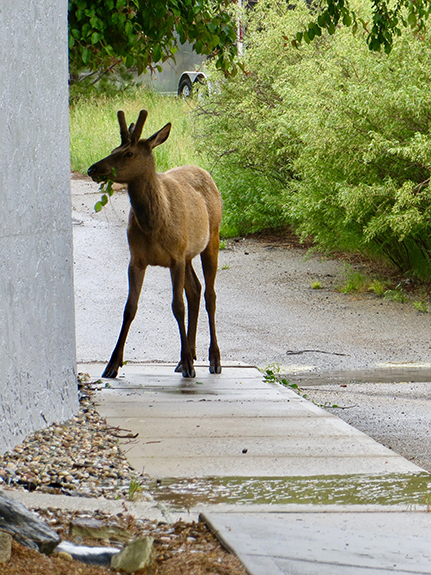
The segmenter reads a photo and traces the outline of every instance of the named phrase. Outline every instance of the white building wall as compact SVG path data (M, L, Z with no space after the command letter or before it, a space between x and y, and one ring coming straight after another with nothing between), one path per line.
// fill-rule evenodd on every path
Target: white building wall
M78 408L76 378L73 288L68 110L67 0L1 0L0 5L0 454L21 442L29 432L69 418Z

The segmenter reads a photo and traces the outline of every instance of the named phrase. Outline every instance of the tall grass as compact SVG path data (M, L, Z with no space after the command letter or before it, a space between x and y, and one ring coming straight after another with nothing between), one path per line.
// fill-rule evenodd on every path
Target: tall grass
M116 114L119 109L124 109L129 124L135 122L141 109L147 109L149 113L144 129L144 136L148 137L168 123L172 123L171 135L165 144L155 150L157 171L163 171L179 165L195 164L203 166L203 158L196 152L192 136L193 123L192 110L189 104L175 97L158 95L142 87L131 92L117 94L113 96L93 95L87 98L81 97L74 100L70 107L70 142L72 170L85 174L89 166L107 155L120 144L119 128Z

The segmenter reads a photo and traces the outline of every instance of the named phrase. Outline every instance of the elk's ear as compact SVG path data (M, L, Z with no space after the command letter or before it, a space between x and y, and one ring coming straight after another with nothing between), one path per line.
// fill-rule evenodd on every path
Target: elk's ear
M131 134L131 142L133 143L137 143L141 135L143 127L147 117L148 113L146 110L141 110L137 122L132 131L130 126L129 132L130 130Z
M150 144L152 149L159 145L165 142L167 139L170 133L171 127L171 123L168 123L160 130L154 134L147 140Z

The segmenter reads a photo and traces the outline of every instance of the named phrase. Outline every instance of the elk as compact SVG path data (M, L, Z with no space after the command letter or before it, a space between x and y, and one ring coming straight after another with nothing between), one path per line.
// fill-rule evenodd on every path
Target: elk
M132 124L127 128L125 114L121 109L117 115L120 128L121 144L112 153L89 168L88 175L96 182L109 180L127 185L131 206L127 231L130 254L128 274L129 290L123 316L123 322L117 343L102 377L115 378L123 362L124 347L130 326L135 316L147 266L162 266L170 269L173 293L172 310L178 324L181 342L180 360L175 370L187 378L195 377L194 361L196 357L196 336L201 290L201 285L192 265L193 258L200 254L205 283L205 300L209 321L210 338L209 357L209 371L213 374L221 373L220 353L217 341L215 324L216 296L214 286L218 262L219 234L222 212L222 202L220 194L210 174L199 167L190 165L174 168L162 173L156 173L153 149L167 140L171 127L170 122L147 139L139 139L148 113L141 109L136 125ZM187 333L185 326L185 307L183 295L185 289L188 307L188 320Z

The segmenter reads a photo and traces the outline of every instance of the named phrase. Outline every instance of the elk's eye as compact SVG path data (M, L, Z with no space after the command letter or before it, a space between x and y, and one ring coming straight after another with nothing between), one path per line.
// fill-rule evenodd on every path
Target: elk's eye
M134 155L133 152L130 151L128 152L124 155L128 158L134 157L132 156Z

